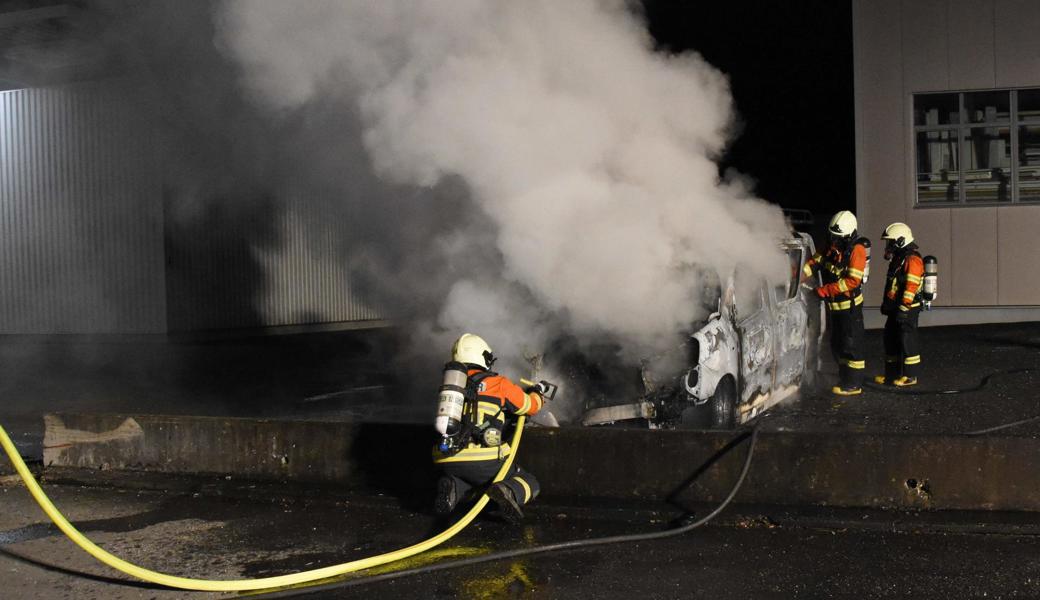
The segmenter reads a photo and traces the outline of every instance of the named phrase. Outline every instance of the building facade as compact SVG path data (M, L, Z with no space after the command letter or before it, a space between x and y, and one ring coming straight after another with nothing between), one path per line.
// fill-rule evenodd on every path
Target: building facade
M1035 243L1040 234L1040 34L1040 3L1033 0L853 0L857 208L861 231L875 242L874 275L867 287L867 306L879 306L882 293L884 263L879 238L884 227L894 221L906 222L912 228L923 253L937 256L940 268L940 295L932 311L922 316L922 325L1040 320L1040 250ZM876 311L867 310L875 326L881 318Z

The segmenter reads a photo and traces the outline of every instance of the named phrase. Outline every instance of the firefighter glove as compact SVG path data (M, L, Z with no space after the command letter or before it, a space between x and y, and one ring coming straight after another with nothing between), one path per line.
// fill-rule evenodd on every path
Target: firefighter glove
M529 393L532 392L538 393L539 395L546 396L550 389L551 385L547 381L543 380L534 384L527 390Z
M828 296L826 289L823 287L817 287L815 290L816 295L821 298L827 298Z

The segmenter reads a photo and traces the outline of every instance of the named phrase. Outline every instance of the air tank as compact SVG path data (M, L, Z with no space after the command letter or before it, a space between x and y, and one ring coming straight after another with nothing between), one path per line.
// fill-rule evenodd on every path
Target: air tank
M926 308L930 308L931 303L937 298L938 286L938 263L936 257L930 255L924 257L924 275L922 289L922 298L925 302Z
M463 409L465 402L465 392L468 379L467 367L463 363L453 361L446 364L444 369L442 384L440 388L437 414L435 422L435 428L443 437L450 437L459 433L462 422Z

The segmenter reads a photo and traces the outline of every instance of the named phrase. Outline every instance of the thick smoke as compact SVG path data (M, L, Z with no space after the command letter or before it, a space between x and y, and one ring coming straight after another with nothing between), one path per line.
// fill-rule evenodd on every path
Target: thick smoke
M427 299L423 289L448 290L431 331L450 337L464 330L479 331L505 354L537 351L548 335L564 329L581 339L610 334L638 353L648 353L670 343L698 317L696 266L709 266L724 274L740 266L773 281L787 268L775 245L786 230L780 210L754 198L745 185L720 179L715 161L724 150L735 118L726 78L696 54L667 55L655 52L644 25L625 3L606 1L385 0L378 2L230 0L217 11L218 43L242 65L242 83L271 114L285 119L317 103L335 103L360 118L365 148L378 176L401 187L432 188L451 178L460 179L482 216L450 213L460 205L444 206L439 235L414 258L425 267L421 274L403 264L403 271L418 278L395 281ZM397 226L409 229L430 208L398 203ZM419 192L413 204L435 201L437 196ZM373 198L370 211L385 210Z

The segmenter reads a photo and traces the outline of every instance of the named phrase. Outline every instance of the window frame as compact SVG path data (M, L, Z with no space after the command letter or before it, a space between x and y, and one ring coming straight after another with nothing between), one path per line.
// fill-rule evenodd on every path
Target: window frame
M909 158L912 167L913 209L964 207L995 207L1040 204L1040 197L1024 200L1020 197L1019 176L1019 133L1022 125L1037 124L1037 120L1019 120L1018 91L1040 91L1040 87L1029 86L1013 88L995 88L912 92L910 96L911 151ZM968 202L965 172L966 149L971 130L977 128L1005 128L1009 129L1010 145L1010 198L1006 200ZM918 167L918 143L919 133L946 131L957 137L957 201L921 201ZM918 97L939 94L957 94L958 122L950 124L919 125L914 122L915 102ZM1007 121L970 122L965 107L965 95L979 92L1007 92L1009 96L1009 117Z

